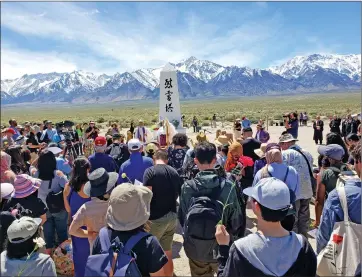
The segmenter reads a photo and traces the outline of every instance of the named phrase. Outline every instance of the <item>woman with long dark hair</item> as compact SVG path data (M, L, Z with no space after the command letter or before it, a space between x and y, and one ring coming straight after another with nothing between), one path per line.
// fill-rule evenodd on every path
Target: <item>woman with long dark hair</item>
M39 154L39 158L33 164L38 166L36 168L32 166L30 169L32 175L37 178L41 179L42 182L38 191L38 196L49 209L46 215L47 219L43 227L44 229L44 236L46 243L46 252L51 255L53 248L57 245L54 245L55 237L55 231L57 232L58 244L60 244L68 239L67 225L68 215L67 211L65 210L63 200L63 207L59 206L60 207L49 206L47 202L47 198L50 193L57 194L62 192L66 183L68 182L67 177L60 171L56 171L56 159L53 153L45 149Z
M6 152L9 156L10 154L11 160L10 168L16 175L21 174L28 174L29 172L27 167L24 161L23 157L21 153L21 147L19 146L12 146L8 148L7 147Z
M76 214L80 207L85 203L91 200L91 198L83 192L84 185L88 182L88 175L90 168L90 164L87 158L79 157L73 163L73 167L71 175L69 182L65 186L64 192L63 194L65 207L69 215L70 220L69 221L70 223L72 217ZM80 277L84 276L84 271L88 256L90 255L90 249L89 242L87 238L83 238L72 236L71 235L73 251L74 273L76 277ZM87 229L84 226L83 229Z

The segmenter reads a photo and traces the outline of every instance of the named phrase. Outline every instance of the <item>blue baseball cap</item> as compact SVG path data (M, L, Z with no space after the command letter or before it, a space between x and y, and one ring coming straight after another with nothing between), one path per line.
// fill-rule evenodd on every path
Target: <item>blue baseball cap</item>
M276 211L289 209L291 202L291 197L290 192L288 187L285 183L280 180L273 177L264 178L259 181L255 186L244 189L243 193L252 198L256 200L258 203L267 208Z
M319 146L318 151L319 154L335 160L340 161L341 161L343 157L345 154L343 147L337 144L332 144L324 146Z

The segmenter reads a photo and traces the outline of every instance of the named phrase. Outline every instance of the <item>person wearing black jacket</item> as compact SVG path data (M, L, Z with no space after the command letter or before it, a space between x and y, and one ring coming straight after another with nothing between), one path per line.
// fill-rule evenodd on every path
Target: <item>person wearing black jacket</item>
M336 133L341 134L340 126L341 124L341 119L336 116L335 114L332 120L331 120L329 125L330 127L330 132L332 132Z
M271 177L262 179L253 187L245 189L244 193L250 197L253 211L257 217L258 223L258 231L243 238L237 240L230 246L230 236L223 225L217 225L215 237L219 245L218 262L218 276L312 276L316 276L317 261L315 253L305 237L299 234L293 232L289 232L282 227L280 221L287 215L290 204L290 193L287 185L276 178Z
M323 140L324 121L320 120L320 116L317 116L316 122L315 120L313 124L314 133L313 140L314 140L317 145L319 140L320 144L322 144Z
M342 135L343 137L347 137L348 135L353 133L357 133L358 125L357 127L357 122L353 119L351 115L350 114L346 117L348 118L342 123Z

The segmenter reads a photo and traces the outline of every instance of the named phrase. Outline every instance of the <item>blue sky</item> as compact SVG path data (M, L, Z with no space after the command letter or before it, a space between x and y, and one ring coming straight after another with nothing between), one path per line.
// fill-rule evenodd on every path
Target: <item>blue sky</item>
M1 79L14 78L26 74L80 70L110 74L144 68L161 66L168 62L177 62L192 56L225 65L249 66L255 68L264 68L282 63L295 56L317 53L356 54L361 53L361 4L357 2L170 2L39 2L18 3L3 2L1 12Z

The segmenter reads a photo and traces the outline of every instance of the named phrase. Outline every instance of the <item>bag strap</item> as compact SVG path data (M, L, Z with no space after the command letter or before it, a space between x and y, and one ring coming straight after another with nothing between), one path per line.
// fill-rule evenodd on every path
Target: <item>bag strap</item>
M109 236L108 229L105 227L104 227L100 230L99 234L99 238L102 252L105 253L107 253L109 250L111 246L111 244Z
M304 158L308 166L310 176L314 178L313 174L309 161L305 155L301 150L295 149L294 148L292 149L300 153Z
M283 180L284 184L286 182L289 172L289 166L287 166L287 168L285 176Z
M142 239L150 235L149 233L144 232L140 232L135 235L132 236L126 243L124 247L124 254L128 254L129 255L134 246Z
M50 190L52 185L52 179L50 180L49 181L48 189Z
M347 200L345 192L345 188L344 187L341 187L337 188L337 191L341 205L344 215L344 222L346 223L350 221L348 213L348 209Z

